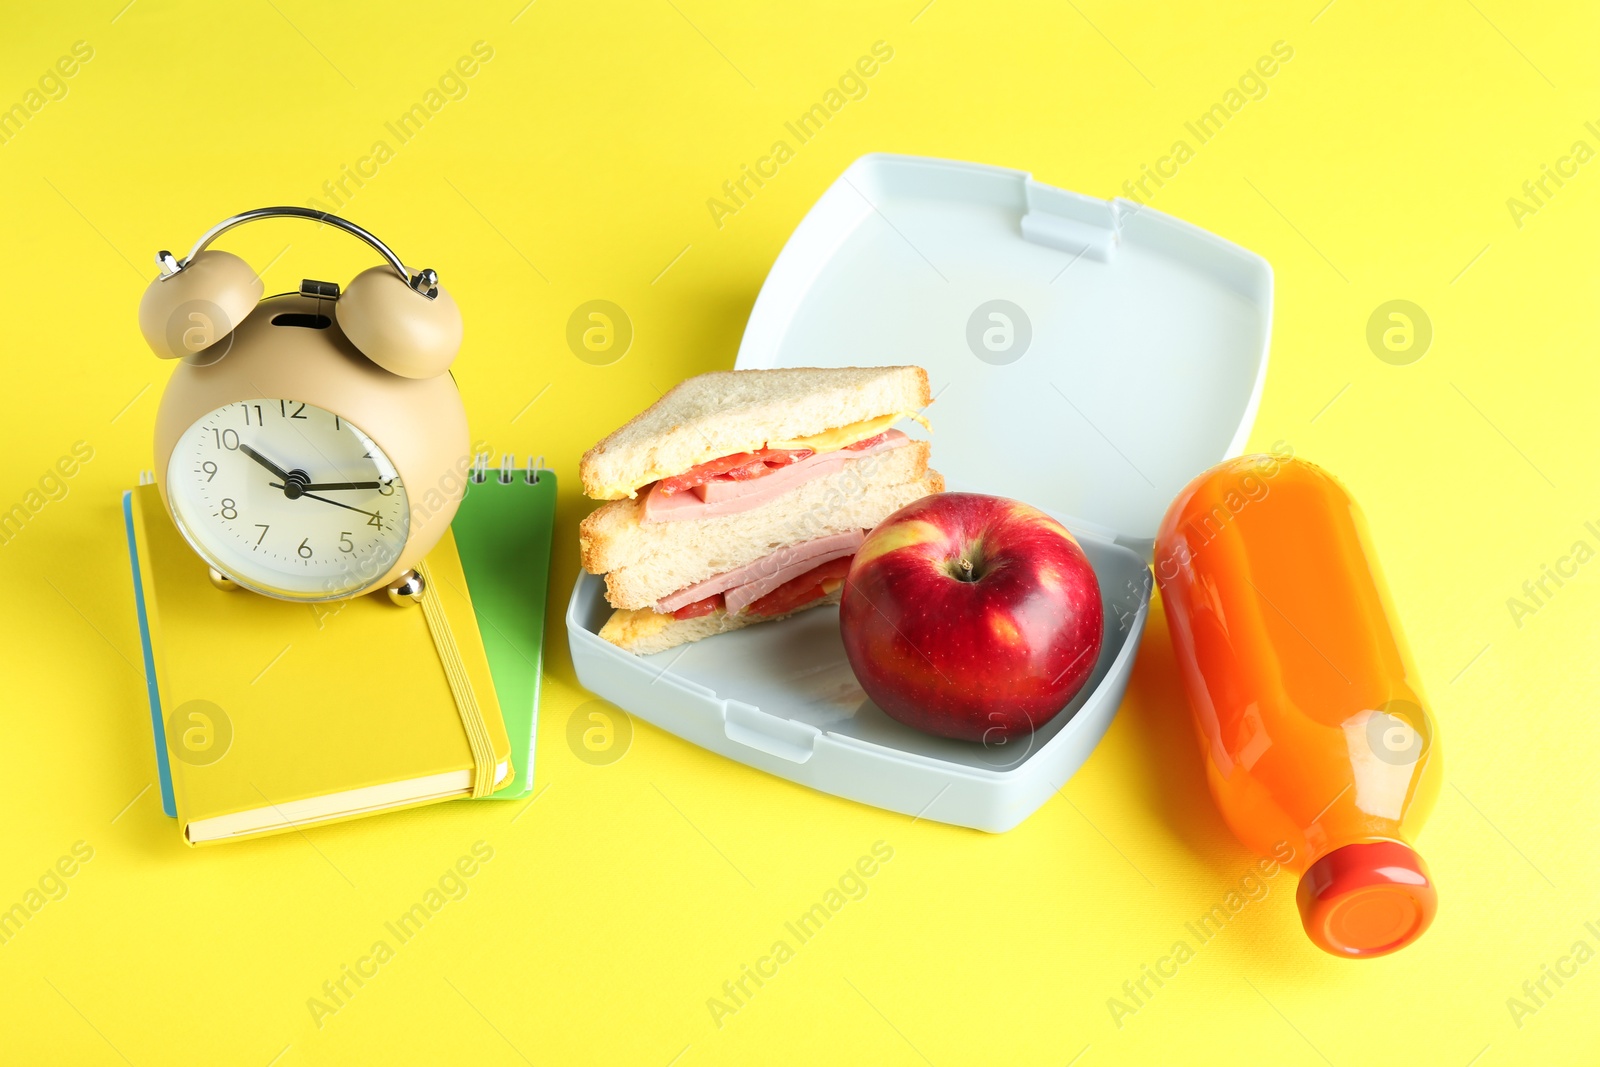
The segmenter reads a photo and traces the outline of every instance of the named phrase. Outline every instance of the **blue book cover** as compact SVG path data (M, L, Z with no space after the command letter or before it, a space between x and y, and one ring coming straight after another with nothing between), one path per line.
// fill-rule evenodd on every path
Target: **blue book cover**
M176 809L164 728L163 716L157 683L133 523L131 492L123 492L123 511L128 550L132 571L134 595L141 641L143 663L161 793L163 811L169 817L176 818Z

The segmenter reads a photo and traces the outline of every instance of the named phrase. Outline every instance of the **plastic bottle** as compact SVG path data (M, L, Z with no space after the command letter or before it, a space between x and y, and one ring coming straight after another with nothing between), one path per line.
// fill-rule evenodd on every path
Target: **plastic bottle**
M1435 887L1412 842L1437 797L1442 772L1438 738L1359 510L1340 483L1320 468L1287 455L1252 455L1225 462L1192 481L1169 507L1157 539L1154 565L1175 652L1198 733L1211 793L1233 833L1258 855L1294 854L1284 865L1302 875L1296 897L1307 934L1317 945L1339 956L1368 957L1395 951L1422 935L1437 909Z

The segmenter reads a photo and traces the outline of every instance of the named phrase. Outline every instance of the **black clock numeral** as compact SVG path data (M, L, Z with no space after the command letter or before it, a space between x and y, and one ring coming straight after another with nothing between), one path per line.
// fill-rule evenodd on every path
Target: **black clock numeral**
M389 496L394 495L396 486L399 482L392 480L386 480L381 482L378 492L383 496Z
M238 513L235 501L231 498L224 498L221 502L221 516L227 520L233 520L238 517Z
M341 421L339 416L335 415L335 430L339 432L342 428Z
M254 524L262 530L262 534L258 537L256 544L259 546L261 544L270 528L270 524Z
M223 430L213 429L214 438L216 447L232 450L237 450L239 443L239 438L237 432L231 428Z
M207 475L207 482L213 481L218 469L216 463L212 461L207 461L202 464L201 471Z
M304 420L306 417L303 413L306 406L304 403L298 403L296 411L292 413L287 411L287 400L280 400L280 412L281 416L293 419L300 419Z
M380 515L374 513L367 519L367 525L377 527L381 532L384 528L384 524Z
M340 536L339 547L341 551L348 554L354 551L354 545L352 540L350 531L341 531Z
M297 548L298 555L302 558L310 558L314 553L308 543L310 538L308 536Z
M253 405L246 403L239 404L244 411L245 426L251 425L250 414L250 409L254 406L255 412L256 425L264 425L261 406L258 404Z

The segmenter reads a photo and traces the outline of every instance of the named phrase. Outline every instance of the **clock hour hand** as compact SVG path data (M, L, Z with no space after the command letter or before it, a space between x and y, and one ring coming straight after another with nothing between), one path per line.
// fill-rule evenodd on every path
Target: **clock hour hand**
M302 496L351 510L373 518L381 518L377 513L368 511L330 498L320 496L313 493L299 491L298 483L291 480L287 483L269 483L269 487L282 490L292 499ZM295 486L294 490L290 490L289 486Z
M268 470L277 477L286 482L290 480L290 476L288 472L274 463L249 445L241 442L238 447L245 455Z
M362 482L345 482L311 483L300 486L303 491L358 490L370 490L383 488L387 483L379 481L366 481Z

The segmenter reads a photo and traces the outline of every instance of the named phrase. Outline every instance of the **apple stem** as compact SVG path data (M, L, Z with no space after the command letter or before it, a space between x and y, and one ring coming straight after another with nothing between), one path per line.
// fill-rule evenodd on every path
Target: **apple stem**
M957 560L957 566L960 572L959 576L959 580L970 582L974 580L974 567L969 559L964 556Z

